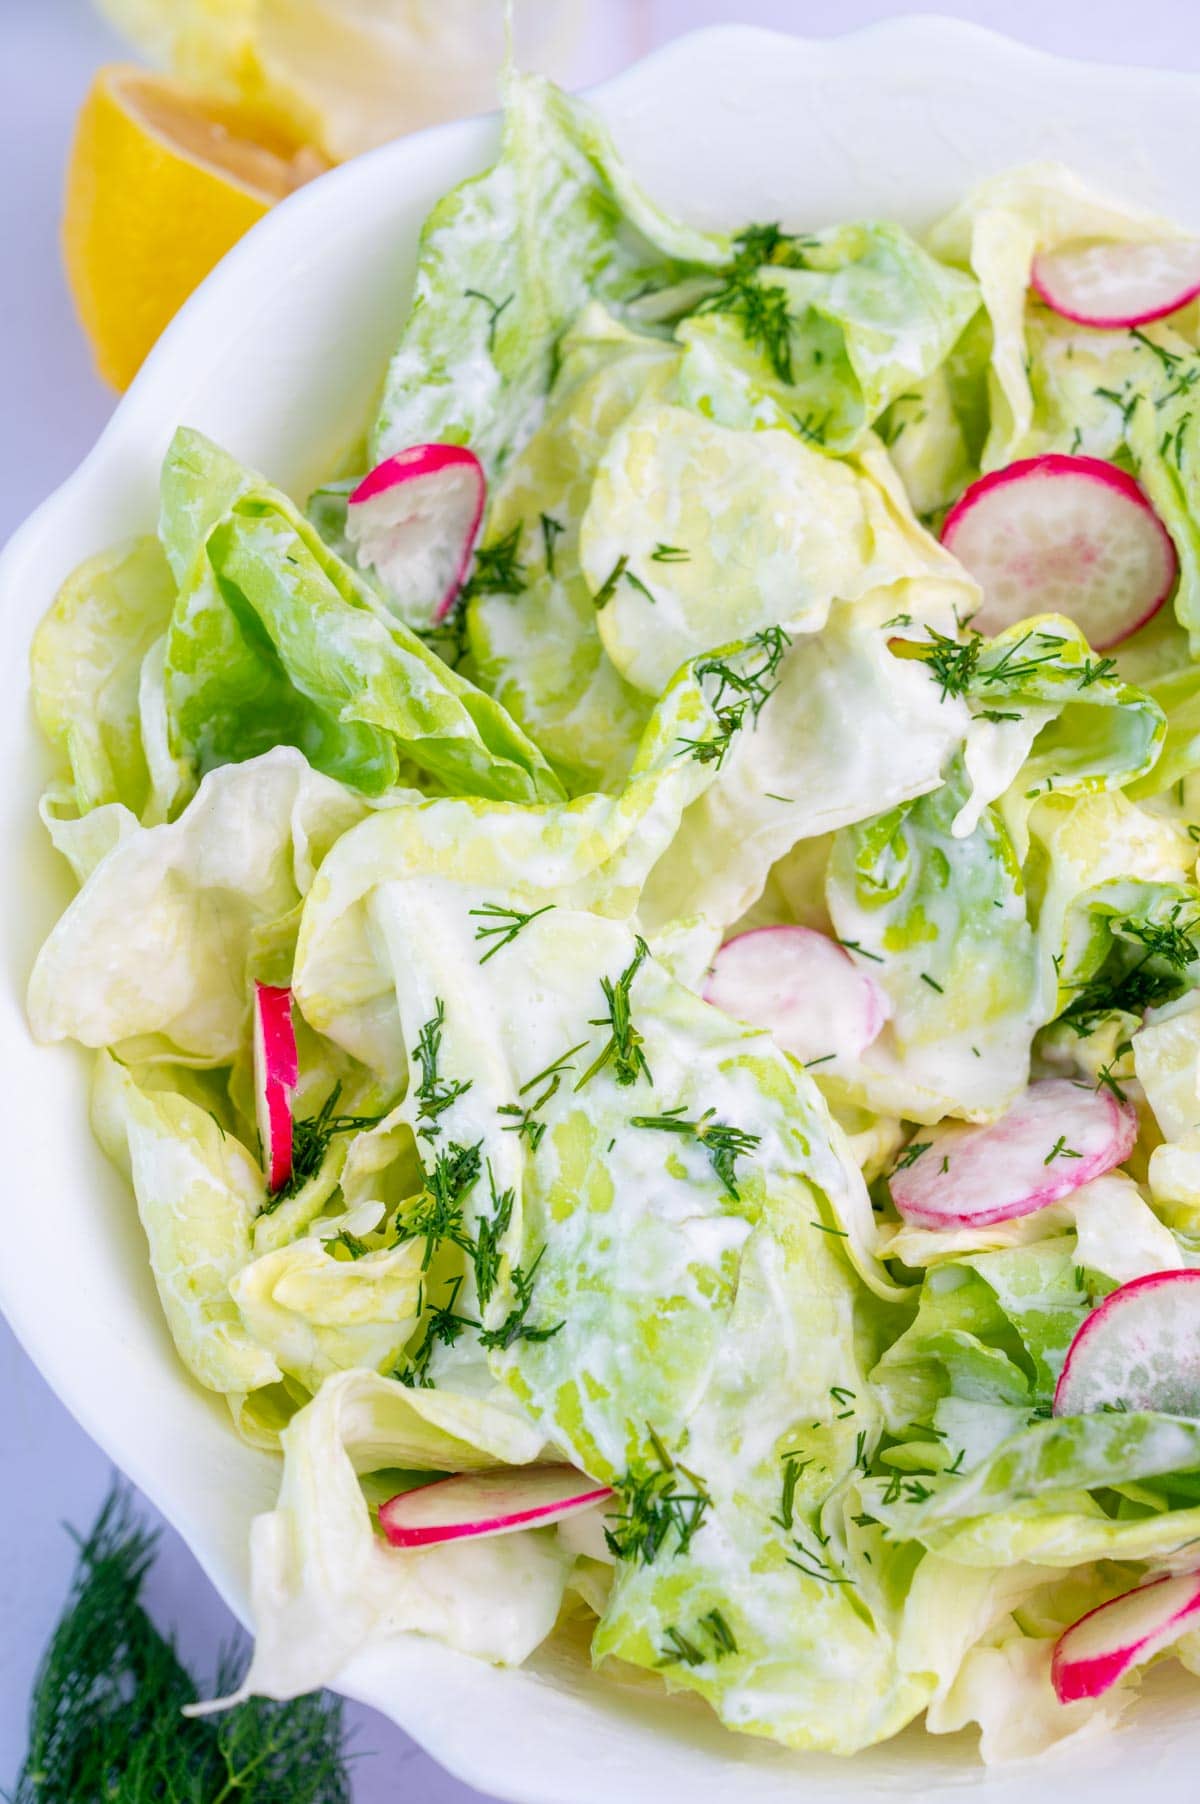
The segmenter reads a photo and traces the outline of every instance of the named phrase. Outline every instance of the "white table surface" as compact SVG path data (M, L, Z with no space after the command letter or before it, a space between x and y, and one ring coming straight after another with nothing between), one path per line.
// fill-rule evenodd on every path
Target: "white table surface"
M82 0L0 0L0 331L6 400L0 435L0 541L69 473L93 442L111 410L114 397L94 375L63 284L57 252L59 196L72 119L96 65L123 52ZM59 1612L74 1560L62 1521L88 1527L110 1483L110 1463L69 1417L0 1321L0 1767L0 1794L11 1785L24 1752L26 1707L37 1658ZM909 10L935 10L993 26L1048 49L1094 60L1195 68L1200 65L1200 14L1193 0L979 0L972 4L906 7L873 0L593 0L593 18L582 55L580 77L598 79L642 51L693 26L735 18L821 36ZM354 1804L465 1804L482 1796L449 1777L402 1733L376 1713L354 1706L347 1712L362 1759L354 1768ZM233 1624L181 1541L168 1529L146 1593L156 1621L175 1630L185 1658L206 1673Z

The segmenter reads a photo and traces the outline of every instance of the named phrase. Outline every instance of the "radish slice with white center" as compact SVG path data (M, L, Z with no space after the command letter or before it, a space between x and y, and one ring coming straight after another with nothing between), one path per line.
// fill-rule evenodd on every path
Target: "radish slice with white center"
M890 1177L890 1190L897 1209L907 1222L929 1228L980 1227L1034 1213L1121 1164L1133 1147L1138 1127L1136 1110L1104 1089L1083 1088L1066 1079L1048 1079L1032 1084L1000 1121L981 1126L955 1123L932 1130L920 1130L903 1163Z
M1138 483L1116 466L1092 457L1049 454L1018 461L971 484L949 512L942 527L942 540L980 585L984 601L971 620L974 629L991 636L1035 614L1059 613L1074 621L1092 646L1102 650L1120 643L1153 616L1169 597L1176 581L1178 562L1173 542Z
M840 1053L855 1058L880 1034L888 1013L888 1000L878 984L834 941L813 929L782 925L749 930L728 941L715 956L703 998L730 1016L768 1030L780 1046L804 1061L818 1061Z
M269 1190L277 1191L292 1175L293 1133L292 1100L299 1076L298 1057L292 1013L292 994L290 988L255 983L253 1011L253 1047L254 1081L257 1123Z
M1059 1702L1065 1704L1102 1695L1130 1669L1143 1664L1196 1626L1200 1608L1200 1573L1158 1578L1097 1607L1065 1631L1056 1644L1051 1663L1051 1678Z
M1059 316L1093 328L1110 329L1130 328L1165 317L1200 295L1200 240L1179 239L1136 243L1075 244L1037 255L1033 263L1030 283L1038 297Z
M1200 1418L1200 1270L1183 1269L1146 1274L1111 1292L1083 1322L1070 1345L1056 1389L1053 1408L1056 1416L1096 1413L1106 1406Z
M389 1542L396 1547L416 1548L456 1539L503 1535L534 1527L544 1527L591 1508L613 1496L612 1490L565 1464L548 1464L450 1477L395 1496L380 1508L380 1523Z
M407 620L437 623L451 610L468 571L485 504L487 483L480 462L470 450L454 444L431 444L412 447L378 464L349 495L345 533L363 566L376 572L401 616Z

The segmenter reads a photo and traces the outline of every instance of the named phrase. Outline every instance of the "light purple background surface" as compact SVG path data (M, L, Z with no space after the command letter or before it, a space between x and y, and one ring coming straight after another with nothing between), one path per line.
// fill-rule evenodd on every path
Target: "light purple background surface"
M4 404L0 434L0 542L74 467L100 433L114 398L95 376L61 277L56 240L62 172L74 115L96 65L124 53L82 0L0 0L0 340L4 361ZM27 1701L37 1660L61 1608L73 1561L62 1521L88 1526L110 1482L109 1462L68 1416L0 1321L0 1794L11 1785L23 1755ZM936 10L998 28L1046 49L1093 60L1191 68L1200 67L1200 13L1189 0L987 0L922 9L869 0L591 0L591 18L580 60L580 79L598 80L654 45L695 26L736 19L822 36L911 10ZM465 1804L482 1796L445 1774L394 1726L366 1708L347 1712L362 1756L354 1770L354 1804ZM186 1659L206 1674L234 1625L181 1541L167 1530L147 1591L155 1620L176 1630Z

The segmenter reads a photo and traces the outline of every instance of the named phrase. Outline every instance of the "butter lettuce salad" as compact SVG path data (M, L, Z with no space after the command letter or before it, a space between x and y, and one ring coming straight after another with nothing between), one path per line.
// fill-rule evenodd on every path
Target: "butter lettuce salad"
M697 1692L730 1729L848 1755L922 1718L934 1735L976 1724L984 1760L1024 1757L1114 1724L1156 1660L1200 1664L1200 249L1169 223L1124 210L1051 165L991 179L923 237L872 219L808 230L803 216L700 232L643 194L593 114L542 80L510 75L499 161L440 201L424 227L412 306L360 453L304 504L186 425L165 457L158 533L98 554L68 580L35 638L34 704L58 763L41 814L79 889L39 954L28 993L35 1036L92 1048L94 1132L131 1187L166 1323L192 1380L226 1400L232 1432L281 1456L279 1505L253 1523L254 1692L281 1698L330 1682L363 1646L412 1630L494 1663L522 1663L553 1635L667 1692Z

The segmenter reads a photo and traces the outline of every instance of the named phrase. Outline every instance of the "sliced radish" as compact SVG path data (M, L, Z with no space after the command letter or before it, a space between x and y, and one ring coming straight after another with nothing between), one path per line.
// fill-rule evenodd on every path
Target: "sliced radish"
M943 542L980 584L984 599L971 624L989 636L1033 615L1058 612L1073 620L1093 646L1102 650L1120 643L1157 612L1171 594L1179 566L1172 540L1137 482L1113 465L1091 457L1050 454L1019 461L981 478L967 489L947 514L942 531Z
M1112 1293L1085 1319L1070 1345L1056 1389L1053 1408L1056 1416L1090 1414L1107 1406L1200 1418L1200 1269L1154 1272L1128 1282Z
M257 1123L269 1190L276 1191L288 1181L292 1172L293 1134L292 1099L299 1077L297 1048L292 1015L292 994L290 988L255 983L253 1012L253 1058Z
M1051 1677L1059 1702L1065 1704L1100 1696L1133 1667L1141 1665L1195 1627L1200 1607L1200 1573L1158 1578L1095 1608L1065 1631L1056 1644L1052 1658Z
M486 500L486 481L480 461L468 449L447 443L414 446L378 464L349 495L345 533L363 565L378 574L402 618L438 622L450 611L467 574Z
M854 1058L876 1039L888 1015L888 1001L879 985L836 942L816 931L798 926L779 925L749 930L728 941L715 956L703 998L729 1015L770 1031L780 1046L806 1061L818 1061L840 1053Z
M1089 327L1114 329L1134 327L1165 317L1200 295L1200 241L1181 239L1156 242L1077 244L1037 255L1032 266L1031 285L1041 300L1058 315Z
M380 1508L380 1523L391 1545L413 1548L465 1537L495 1536L551 1524L595 1506L614 1495L611 1490L563 1463L454 1476L393 1497Z
M1121 1163L1131 1151L1139 1128L1134 1106L1119 1101L1108 1091L1081 1087L1066 1079L1048 1079L1032 1084L1001 1120L982 1126L955 1123L932 1130L919 1130L916 1143L923 1149L892 1173L890 1184L894 1204L906 1221L924 1227L984 1226L1033 1213L1081 1187Z

